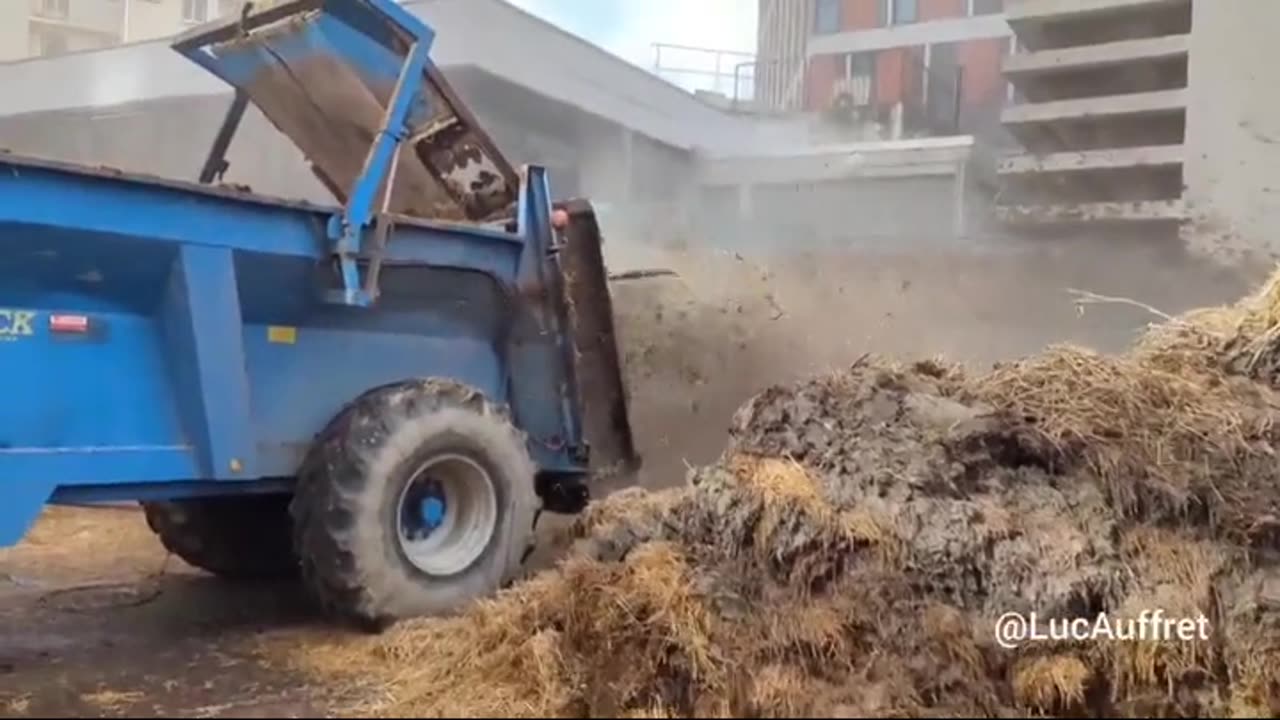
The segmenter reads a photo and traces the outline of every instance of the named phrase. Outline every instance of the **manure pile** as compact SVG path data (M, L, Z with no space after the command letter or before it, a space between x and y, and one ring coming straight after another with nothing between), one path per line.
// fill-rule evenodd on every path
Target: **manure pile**
M572 549L564 563L455 618L407 623L384 636L312 648L301 659L313 671L379 690L372 714L404 716L916 716L1052 714L1094 716L1279 716L1280 712L1280 363L1280 282L1280 276L1234 307L1197 312L1154 327L1125 354L1110 357L1062 346L978 376L937 360L903 364L867 357L845 371L765 391L740 407L720 462L691 472L686 486L657 494L630 489L598 503L573 528ZM1157 610L1167 619L1207 617L1208 639L1047 640L1006 648L995 641L996 620L1010 611L1056 619L1108 617L1115 623Z

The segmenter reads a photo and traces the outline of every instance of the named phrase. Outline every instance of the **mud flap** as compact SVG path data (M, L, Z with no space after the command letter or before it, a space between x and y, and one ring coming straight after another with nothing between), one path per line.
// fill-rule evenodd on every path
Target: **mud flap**
M569 325L575 351L575 367L582 407L584 434L591 451L591 469L597 477L631 474L639 470L641 460L636 450L630 422L623 369L618 348L608 274L604 264L600 229L590 203L584 200L571 200L555 205L570 217L559 254L564 276Z

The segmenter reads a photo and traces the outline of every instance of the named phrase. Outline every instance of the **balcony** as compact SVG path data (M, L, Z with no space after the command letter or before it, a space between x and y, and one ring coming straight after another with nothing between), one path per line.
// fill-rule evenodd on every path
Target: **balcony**
M1002 112L1002 124L1023 147L998 165L1001 190L998 216L1009 225L1022 228L1176 228L1187 216L1182 198L1188 89L1190 0L1018 0L1008 4L1008 20L1023 51L1006 58L1004 72L1020 101Z

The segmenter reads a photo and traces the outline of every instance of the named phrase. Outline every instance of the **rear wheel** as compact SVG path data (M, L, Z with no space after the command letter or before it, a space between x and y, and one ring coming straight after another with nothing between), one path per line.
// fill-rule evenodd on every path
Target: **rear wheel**
M401 618L452 612L475 598L493 593L518 571L531 538L538 502L534 487L534 468L523 437L501 410L476 390L445 380L412 381L371 391L343 411L321 435L302 471L293 504L296 546L307 583L327 611L371 629L380 629Z
M292 548L289 496L272 496L203 498L142 504L148 524L167 550L191 565L227 579L244 581L281 579L296 575L298 564Z

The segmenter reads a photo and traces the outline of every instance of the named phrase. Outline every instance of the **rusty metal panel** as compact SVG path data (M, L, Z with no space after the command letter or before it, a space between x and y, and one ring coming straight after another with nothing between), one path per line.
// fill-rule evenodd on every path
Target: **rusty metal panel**
M558 206L569 214L569 221L559 253L564 276L568 315L575 352L575 368L584 415L584 428L591 455L592 470L598 475L625 474L638 471L641 460L637 452L630 424L623 368L618 349L609 279L603 258L601 233L592 206L586 200L571 200Z
M338 14L338 7L310 0L299 1L259 10L179 39L174 47L244 93L272 124L297 145L313 166L313 171L340 202L346 203L384 124L400 71L414 42L420 40L390 22L375 23ZM435 66L428 62L418 100L410 110L406 139L399 150L389 212L429 219L488 221L510 214L515 205L519 186L517 174Z

